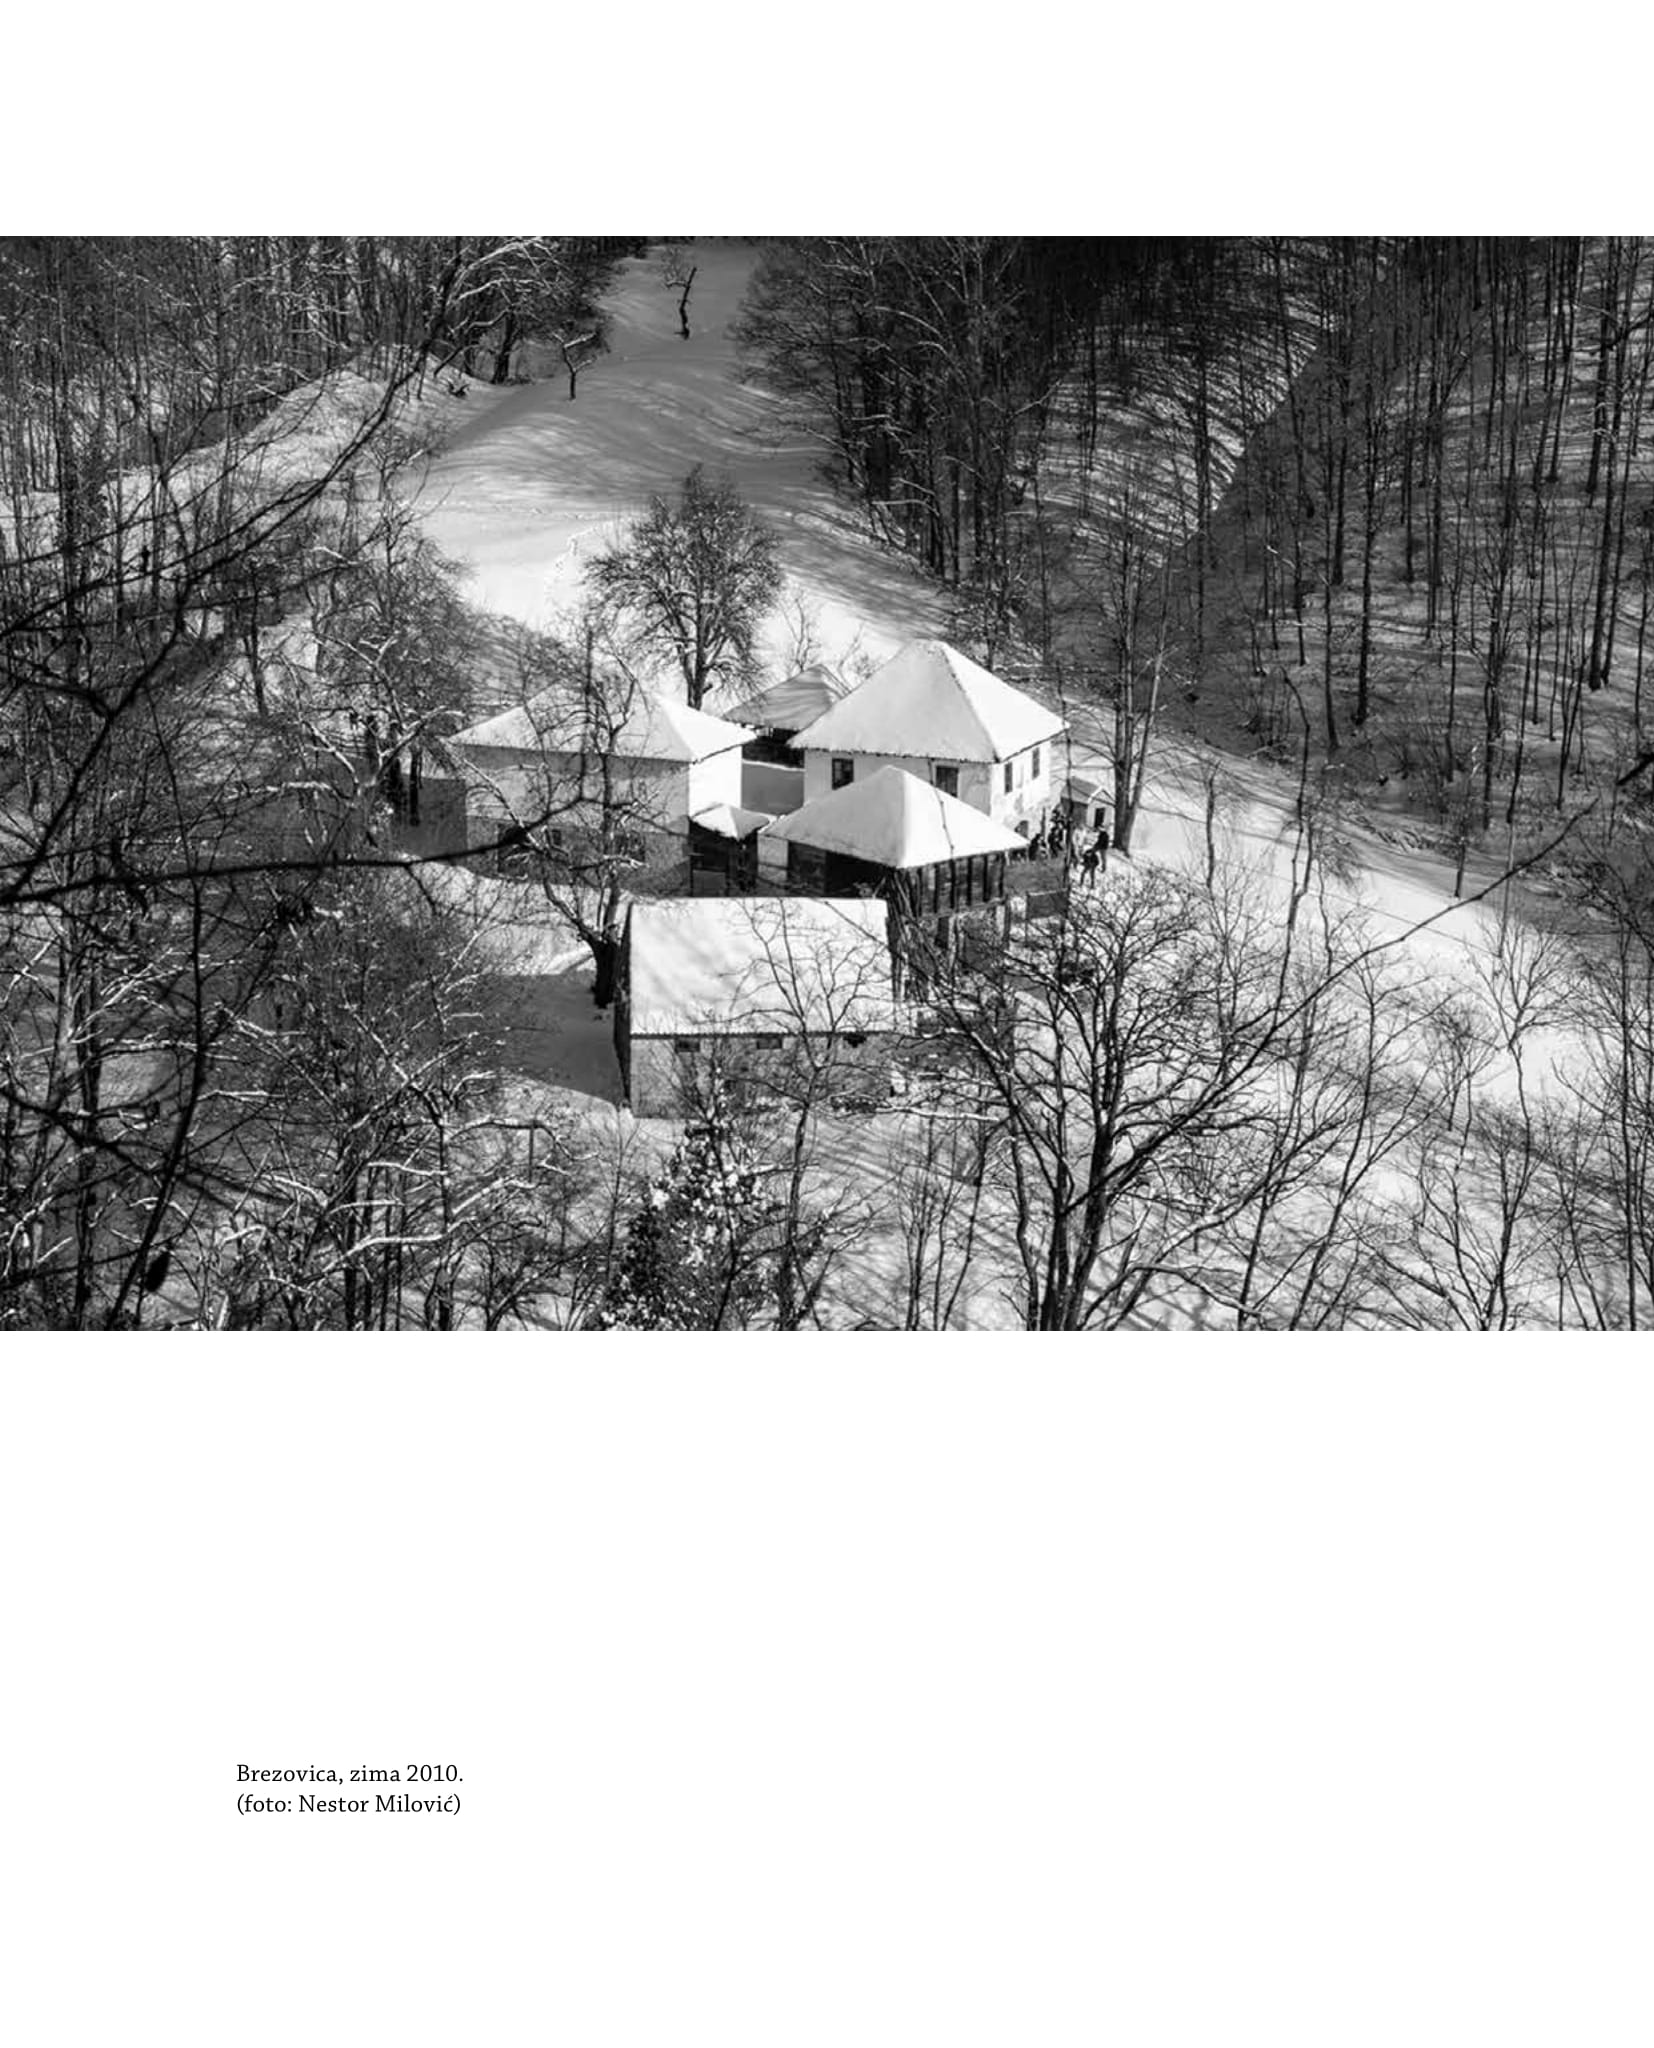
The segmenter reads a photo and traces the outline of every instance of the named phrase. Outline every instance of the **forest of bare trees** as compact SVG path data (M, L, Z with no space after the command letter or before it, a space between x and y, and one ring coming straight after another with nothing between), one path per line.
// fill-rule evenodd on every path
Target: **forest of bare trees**
M1115 866L1108 886L1003 926L992 946L915 954L924 1025L897 1049L899 1138L875 1143L881 1178L847 1191L821 1049L805 1041L785 1087L715 1089L664 1162L512 1090L497 958L429 871L504 868L589 958L597 1003L608 1001L645 814L605 778L603 739L665 667L688 697L756 672L756 627L783 595L779 553L729 481L697 470L591 558L589 611L506 651L418 517L422 396L534 376L574 381L606 341L606 291L642 242L569 238L198 238L0 242L0 1327L424 1328L869 1320L948 1328L989 1300L1030 1329L1115 1328L1152 1315L1249 1327L1646 1325L1654 1311L1654 934L1648 638L1654 507L1646 412L1654 353L1654 247L1640 240L824 238L762 248L738 331L748 364L809 427L848 505L943 594L956 639L1053 701L1096 708L1112 759ZM1288 772L1295 832L1285 912L1226 840L1211 768L1204 868L1179 876L1129 864L1149 764L1179 729ZM1500 920L1474 990L1430 981L1339 903L1339 819L1356 813L1449 857L1460 890ZM436 800L450 738L505 688L558 711L588 778L466 844ZM705 271L675 243L648 261L678 348L698 338ZM700 1264L659 1226L712 1215ZM900 1247L880 1293L862 1278L874 1242ZM1551 1046L1583 1047L1556 1086Z
M1156 715L1234 743L1296 748L1295 692L1315 703L1318 748L1339 787L1419 813L1450 848L1545 828L1578 792L1610 785L1646 754L1654 482L1645 419L1654 360L1654 247L1642 239L1367 238L1053 241L1026 238L818 239L768 250L749 298L741 338L751 363L790 401L878 535L912 554L953 592L962 629L996 657L1140 711L1157 680Z
M373 1326L452 1322L461 1270L485 1320L566 1224L549 1140L531 1166L501 1171L497 1063L476 971L431 904L385 868L396 815L418 807L423 745L463 712L477 626L394 486L414 447L399 424L407 394L492 350L493 374L506 375L513 346L595 289L618 250L534 239L401 242L190 238L176 241L13 241L0 247L0 1152L0 1322L82 1326L172 1320Z

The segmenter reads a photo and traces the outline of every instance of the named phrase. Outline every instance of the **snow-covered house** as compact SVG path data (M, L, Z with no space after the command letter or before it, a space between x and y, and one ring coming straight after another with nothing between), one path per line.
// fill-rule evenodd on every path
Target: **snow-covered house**
M468 728L448 743L466 776L469 843L485 843L510 824L544 825L551 839L594 830L606 809L650 866L685 859L691 819L741 803L741 749L750 735L747 728L696 710L663 693L640 691L615 711L585 706L563 690L549 690L521 705Z
M628 1101L638 1116L679 1116L692 1104L714 1066L753 1079L807 1065L823 1084L859 1094L882 1092L898 1017L885 906L875 900L732 898L637 899L628 909L615 1006L615 1044Z
M1026 836L1038 827L1054 802L1053 755L1067 727L1060 717L941 641L920 639L907 644L865 682L832 705L790 743L803 762L805 804L888 766L899 767Z

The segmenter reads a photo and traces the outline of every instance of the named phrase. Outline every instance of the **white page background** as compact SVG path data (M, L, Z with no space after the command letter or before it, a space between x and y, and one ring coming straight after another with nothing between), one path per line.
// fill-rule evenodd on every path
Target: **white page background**
M1647 1845L1654 1822L1647 1386L1628 1347L1559 1373L1556 1346L1431 1343L1283 1359L1283 1346L1081 1343L1007 1363L991 1344L673 1341L625 1350L553 1339L468 1350L464 1368L424 1363L434 1347L308 1339L269 1364L185 1363L146 1340L126 1366L69 1358L9 1375L4 1470L9 1753L6 2000L29 2044L511 2043L1180 2042L1238 2038L1285 2044L1646 2039ZM458 1764L460 1815L238 1816L236 1766Z
M1651 1404L1639 1343L969 1342L376 1343L321 1338L74 1345L0 1336L0 2032L25 2048L506 2048L549 2041L581 2048L930 2048L1648 2044L1654 1835ZM1200 232L1646 228L1646 25L1622 14L1573 73L1523 15L1416 5L1332 19L1323 8L918 14L852 4L825 15L730 9L374 15L300 5L277 18L187 7L9 23L8 194L18 230L451 230L495 221L564 230ZM238 1816L236 1766L401 1764L457 1763L460 1816Z

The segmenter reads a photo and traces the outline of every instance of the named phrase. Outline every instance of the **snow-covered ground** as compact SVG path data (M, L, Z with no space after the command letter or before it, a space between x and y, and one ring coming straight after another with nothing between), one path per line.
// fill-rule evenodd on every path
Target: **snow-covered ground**
M793 596L814 616L822 659L840 662L854 649L880 660L909 637L943 632L943 597L908 567L880 550L819 473L821 450L785 430L774 398L741 380L729 331L758 253L751 244L711 243L697 246L691 341L678 339L674 302L647 259L629 263L614 297L613 351L584 370L573 402L561 378L499 389L476 383L447 412L449 439L424 476L419 499L428 533L467 570L472 601L513 620L542 625L577 602L587 560L619 533L652 492L673 490L696 461L729 469L747 502L776 531ZM1348 900L1365 902L1381 932L1441 917L1417 943L1444 965L1487 943L1493 922L1488 910L1454 905L1451 867L1350 828L1343 831L1357 865ZM1259 764L1227 762L1224 773L1242 794L1225 822L1283 887L1289 871L1294 797L1285 779ZM1168 744L1153 775L1136 845L1139 856L1181 864L1202 809L1193 757ZM1095 769L1103 759L1102 725L1079 714L1071 752L1077 770ZM778 664L792 651L790 623L779 613L769 627L769 650Z
M417 489L430 536L468 571L471 601L505 618L542 626L577 602L585 565L656 492L673 490L695 462L728 469L749 504L776 532L789 579L790 610L812 623L815 644L799 649L787 616L772 621L767 648L776 675L805 657L849 664L859 655L881 659L910 637L945 632L942 596L876 545L819 474L820 451L786 430L777 400L742 380L729 331L758 252L748 244L699 245L690 342L678 338L673 301L646 260L628 264L613 299L613 351L584 370L572 403L563 378L497 389L477 384L445 407L448 437ZM1495 952L1499 900L1456 902L1448 865L1340 823L1341 866L1328 908L1361 912L1375 940L1413 933L1396 952L1411 982L1482 994ZM588 966L562 952L540 964L539 996L524 982L519 1073L584 1098L587 1111L630 1121L620 1104L605 1020L590 1010ZM1223 835L1249 869L1262 899L1285 903L1294 870L1296 795L1288 780L1264 763L1224 760ZM1188 868L1204 858L1202 759L1192 748L1169 741L1158 750L1133 848L1138 862ZM899 1118L878 1116L845 1126L843 1169L887 1177ZM1075 714L1070 765L1093 772L1104 758L1102 714ZM1527 1067L1530 1084L1572 1049L1554 1030L1535 1037ZM971 1320L1005 1322L1007 1305L982 1298ZM868 1247L890 1285L894 1246ZM1471 896L1492 871L1465 882Z
M470 571L469 598L487 610L540 627L577 602L586 565L656 493L674 491L695 463L729 471L746 502L775 529L794 597L813 615L817 658L843 665L859 653L881 660L907 638L940 631L943 611L937 592L906 565L877 551L818 473L823 451L782 428L774 400L740 380L729 332L758 252L750 244L712 243L696 247L690 341L678 337L675 294L662 289L650 260L629 262L612 300L612 350L582 371L573 402L561 375L528 385L494 388L474 382L451 412L447 443L425 476L420 503L431 538ZM794 652L788 604L769 626L768 649L779 664Z

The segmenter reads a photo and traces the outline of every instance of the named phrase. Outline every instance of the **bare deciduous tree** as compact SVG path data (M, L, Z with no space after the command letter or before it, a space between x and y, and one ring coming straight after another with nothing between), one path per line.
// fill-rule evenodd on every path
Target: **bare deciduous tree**
M619 544L594 557L587 573L592 591L614 610L630 620L644 640L679 667L690 706L698 708L714 683L750 679L757 633L782 594L784 579L773 537L745 506L728 475L709 478L702 465L695 465L675 500L657 496Z
M660 251L660 275L663 286L678 295L677 310L680 326L680 338L686 341L691 338L689 311L690 296L698 269L678 242L670 242Z

